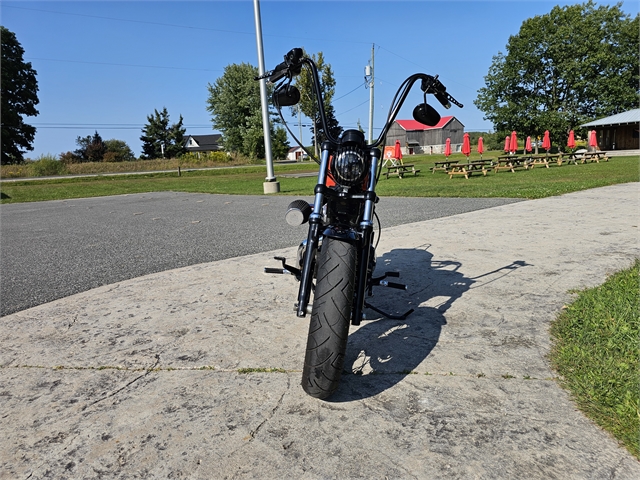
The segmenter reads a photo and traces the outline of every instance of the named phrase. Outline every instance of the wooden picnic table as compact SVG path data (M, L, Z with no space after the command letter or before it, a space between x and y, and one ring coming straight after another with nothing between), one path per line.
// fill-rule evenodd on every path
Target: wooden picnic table
M387 179L391 176L397 176L402 179L404 175L408 173L412 173L415 175L421 171L415 168L413 164L409 165L409 164L405 165L399 164L398 165L388 166L385 174Z
M546 168L549 168L549 162L555 161L558 165L562 165L563 159L562 154L546 154L544 155L537 155L531 156L530 168L534 168L535 165L545 165Z
M605 151L597 151L595 152L588 152L574 153L569 156L569 161L573 161L576 165L578 161L583 164L589 161L599 163L600 160L609 161L609 157L607 155Z
M453 160L447 159L447 160L434 163L434 167L431 168L433 174L437 170L442 170L446 172L449 170L451 165L459 162L459 160Z
M468 163L459 163L451 164L450 170L447 172L451 179L455 175L463 175L467 179L475 173L482 173L485 177L489 171L485 167L492 164L490 160L483 160L481 161L476 161Z
M520 156L512 155L506 155L502 156L498 156L496 162L493 163L493 168L496 173L502 170L509 170L515 173L515 168L523 168L528 169L531 156L529 155Z

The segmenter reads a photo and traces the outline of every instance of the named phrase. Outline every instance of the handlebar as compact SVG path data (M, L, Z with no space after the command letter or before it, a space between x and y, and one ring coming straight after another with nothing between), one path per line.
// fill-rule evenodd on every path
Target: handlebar
M424 94L424 102L416 107L414 111L422 109L428 119L437 118L434 124L439 120L440 116L426 101L426 94L433 94L442 106L449 109L452 103L461 108L464 106L451 96L438 78L424 73L417 73L406 79L402 84L395 95L390 108L387 120L378 139L368 147L376 147L381 144L413 86L417 81L421 79L421 89ZM325 134L331 143L338 144L338 140L332 138L327 126L327 122L324 105L324 101L320 92L320 82L317 67L309 57L304 56L304 51L300 48L293 48L284 57L284 62L277 65L275 69L255 79L256 80L267 79L271 83L282 81L274 90L274 100L281 91L287 91L287 97L291 97L291 90L296 88L290 85L293 78L301 73L302 66L306 65L310 68L314 84L319 114ZM280 110L281 106L274 102L281 116ZM291 106L291 103L282 103L282 106Z

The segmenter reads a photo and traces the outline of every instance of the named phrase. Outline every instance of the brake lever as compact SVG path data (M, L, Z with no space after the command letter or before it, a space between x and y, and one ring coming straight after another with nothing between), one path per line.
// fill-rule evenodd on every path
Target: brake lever
M459 102L454 98L447 92L445 92L449 101L454 104L460 108L463 108L463 104Z

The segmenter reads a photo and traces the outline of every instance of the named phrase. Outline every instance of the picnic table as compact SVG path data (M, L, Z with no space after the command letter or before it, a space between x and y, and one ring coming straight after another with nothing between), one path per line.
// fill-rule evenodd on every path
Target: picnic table
M456 164L460 160L451 160L447 159L447 160L434 163L434 167L431 168L433 174L437 170L442 170L446 172L448 172L452 164Z
M558 165L562 165L563 157L562 159L562 154L546 154L544 155L537 155L531 156L530 168L534 168L535 165L544 165L549 169L549 161L555 161Z
M482 173L485 177L489 171L485 167L492 164L490 160L483 160L481 161L477 161L466 163L452 163L448 172L450 179L455 175L463 175L467 179L475 173Z
M493 165L494 170L496 173L502 170L509 170L515 173L516 168L522 168L528 169L531 156L527 155L523 156L507 155L502 156L498 156L496 161Z
M404 175L408 173L412 173L415 175L421 171L415 168L414 164L405 164L407 165L400 164L396 164L398 165L387 166L387 172L385 173L387 180L391 176L397 176L402 179Z
M579 159L582 164L589 162L589 161L599 163L600 159L608 162L609 158L605 151L597 151L595 152L575 152L569 156L569 161L573 161L576 165Z

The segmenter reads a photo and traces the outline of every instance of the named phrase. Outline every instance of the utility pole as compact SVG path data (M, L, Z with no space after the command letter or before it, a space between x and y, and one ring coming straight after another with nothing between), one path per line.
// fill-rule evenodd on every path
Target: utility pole
M369 118L368 141L369 144L373 143L373 128L374 106L374 52L375 44L372 45L370 64L365 67L365 80L370 91L370 99Z
M263 185L265 194L280 192L280 186L274 174L271 148L270 129L270 125L267 96L266 79L260 79L260 90L262 110L263 130L264 134L265 154L267 169L267 176ZM253 0L257 46L259 69L259 76L265 75L264 57L262 39L261 20L259 0Z

